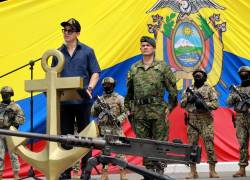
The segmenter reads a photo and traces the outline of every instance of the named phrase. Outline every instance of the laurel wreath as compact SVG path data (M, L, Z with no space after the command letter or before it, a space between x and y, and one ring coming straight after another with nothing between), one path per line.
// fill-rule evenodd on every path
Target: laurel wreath
M206 40L207 39L210 38L213 34L213 32L209 25L208 24L206 19L199 14L198 17L198 18L200 22L200 26L202 30L204 32L204 36Z
M171 35L172 30L174 25L174 19L173 21L174 17L175 19L176 13L172 13L168 16L166 16L166 20L163 26L164 31L164 35L167 37L170 37Z

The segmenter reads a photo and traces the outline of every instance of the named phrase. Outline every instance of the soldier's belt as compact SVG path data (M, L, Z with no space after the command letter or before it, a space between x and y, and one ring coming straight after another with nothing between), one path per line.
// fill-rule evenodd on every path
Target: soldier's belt
M149 98L145 98L135 99L134 102L136 105L143 105L150 104L159 103L163 102L163 99L159 97L151 97Z

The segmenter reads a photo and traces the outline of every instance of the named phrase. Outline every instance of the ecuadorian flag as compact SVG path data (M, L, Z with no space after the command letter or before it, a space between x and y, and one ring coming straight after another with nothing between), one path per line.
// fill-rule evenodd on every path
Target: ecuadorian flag
M139 41L141 36L146 35L156 38L157 48L156 56L158 60L165 60L172 68L178 80L177 84L181 94L183 90L192 83L190 74L195 67L200 66L204 68L208 74L208 82L218 91L220 108L214 112L215 122L215 150L219 161L239 161L238 144L231 120L231 110L226 107L226 99L229 93L228 87L232 84L239 84L240 80L237 73L238 68L243 65L250 65L249 43L250 39L249 15L250 7L248 0L231 1L227 0L212 0L219 6L224 8L215 8L211 5L202 7L196 12L181 20L177 20L179 12L169 5L158 10L146 13L158 0L110 0L106 1L96 0L86 1L78 0L69 1L61 0L45 0L41 1L29 0L9 0L0 3L0 33L1 37L0 56L0 76L41 57L46 50L59 47L63 42L60 23L73 17L81 23L82 29L79 40L94 49L102 71L100 81L95 90L95 95L102 92L100 83L102 78L110 75L117 80L116 91L124 96L126 92L126 74L132 64L141 59ZM24 80L30 80L30 68L26 67L8 75L0 78L0 86L10 86L14 88L15 94L14 98L25 111L26 121L18 130L23 131L30 131L30 94L24 91ZM34 128L36 132L45 132L46 122L46 100L44 94L34 94ZM183 110L178 106L170 116L170 139L179 138L187 143L186 130L183 119ZM34 79L43 79L45 74L41 67L40 62L34 64ZM124 127L128 135L131 131L129 124L125 122ZM21 172L26 173L28 165L23 164ZM135 163L140 163L140 160L131 158ZM35 149L39 149L41 144L35 144ZM202 160L207 160L203 150ZM6 176L12 175L10 171L6 171ZM6 169L10 168L9 162Z

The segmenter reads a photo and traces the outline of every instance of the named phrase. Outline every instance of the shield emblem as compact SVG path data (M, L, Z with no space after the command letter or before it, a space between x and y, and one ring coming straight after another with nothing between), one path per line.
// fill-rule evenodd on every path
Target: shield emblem
M172 51L174 62L185 71L189 71L196 67L200 66L201 61L203 58L205 53L204 46L204 38L202 33L199 28L194 21L186 20L184 21L179 21L175 27L173 31L172 40Z

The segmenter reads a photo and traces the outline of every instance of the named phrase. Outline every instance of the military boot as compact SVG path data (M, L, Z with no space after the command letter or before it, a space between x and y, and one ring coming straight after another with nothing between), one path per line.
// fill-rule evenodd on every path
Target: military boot
M220 177L215 170L215 164L209 164L209 170L210 170L209 174L209 178L220 178Z
M14 179L16 180L20 179L19 174L18 176L18 171L14 171Z
M190 172L188 176L187 175L186 179L194 179L199 178L196 167L196 164L191 164L190 167Z
M240 169L232 176L235 177L246 177L246 173L245 168L247 166L240 165Z
M103 169L101 177L101 180L109 180L108 175L108 170L107 169Z
M126 171L125 169L121 169L120 172L120 180L128 180L127 176Z

